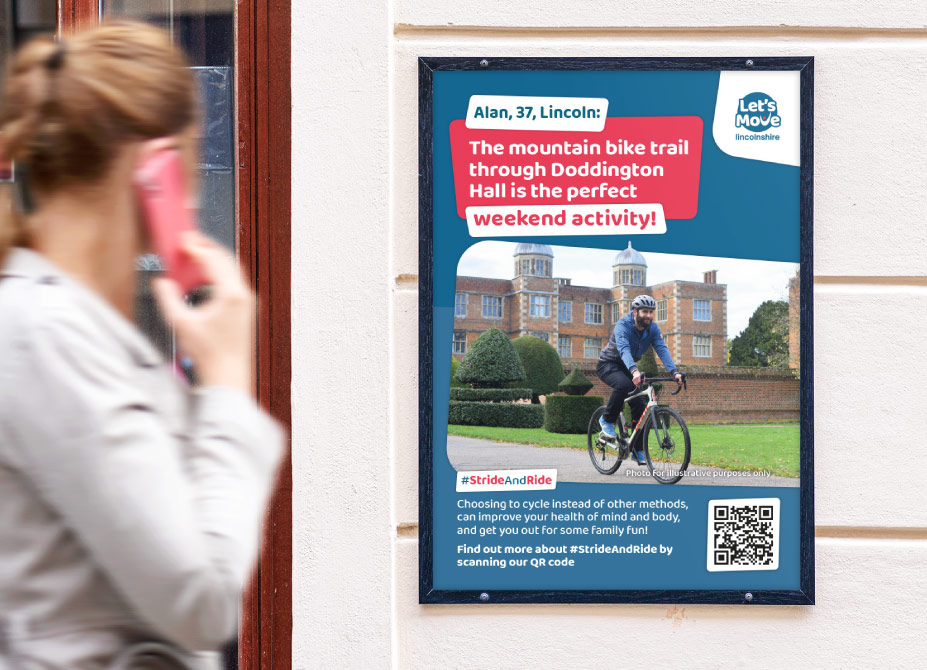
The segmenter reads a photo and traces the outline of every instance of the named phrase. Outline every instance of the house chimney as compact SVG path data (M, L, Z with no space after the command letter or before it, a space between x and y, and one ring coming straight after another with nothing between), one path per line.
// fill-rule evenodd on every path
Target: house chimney
M703 272L704 278L704 283L709 284L716 284L716 276L717 270L711 270Z

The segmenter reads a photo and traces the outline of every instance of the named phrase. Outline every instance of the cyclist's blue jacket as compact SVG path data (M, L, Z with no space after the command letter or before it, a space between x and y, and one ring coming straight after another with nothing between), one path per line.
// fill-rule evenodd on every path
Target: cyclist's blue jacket
M637 362L651 345L671 375L676 373L677 369L659 329L655 321L650 326L642 331L637 331L632 310L616 324L607 344L600 353L600 361L622 361L629 371L633 371Z

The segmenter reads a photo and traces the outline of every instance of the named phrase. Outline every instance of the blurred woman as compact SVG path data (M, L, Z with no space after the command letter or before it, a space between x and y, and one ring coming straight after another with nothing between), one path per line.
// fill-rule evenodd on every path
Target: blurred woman
M0 668L217 668L216 649L235 635L241 587L255 559L261 520L281 451L280 431L251 398L253 299L232 256L204 236L192 232L183 239L183 250L213 286L210 301L191 309L172 280L157 278L152 285L163 314L175 329L180 349L193 361L200 386L191 391L132 322L136 287L135 258L149 249L132 178L136 170L159 151L179 150L192 183L196 159L197 119L193 76L165 33L140 23L105 24L59 42L48 39L31 42L17 55L7 76L0 123L4 153L25 171L32 212L0 222Z

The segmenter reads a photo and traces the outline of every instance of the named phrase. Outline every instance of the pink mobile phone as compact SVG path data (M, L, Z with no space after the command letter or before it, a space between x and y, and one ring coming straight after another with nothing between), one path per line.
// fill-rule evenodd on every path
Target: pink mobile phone
M183 232L196 229L194 210L188 206L188 195L182 160L178 150L166 149L157 153L135 171L134 180L142 214L154 252L160 257L165 267L165 275L177 282L185 294L206 283L205 279L199 269L180 248L180 237Z

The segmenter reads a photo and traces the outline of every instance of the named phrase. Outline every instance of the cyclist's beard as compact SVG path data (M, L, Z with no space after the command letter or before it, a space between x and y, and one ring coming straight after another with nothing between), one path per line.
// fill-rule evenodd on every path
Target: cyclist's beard
M652 323L652 318L645 318L638 315L634 317L636 324L642 328L648 328Z

